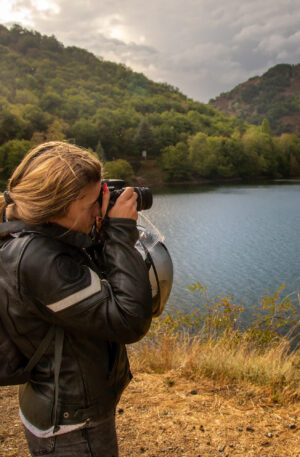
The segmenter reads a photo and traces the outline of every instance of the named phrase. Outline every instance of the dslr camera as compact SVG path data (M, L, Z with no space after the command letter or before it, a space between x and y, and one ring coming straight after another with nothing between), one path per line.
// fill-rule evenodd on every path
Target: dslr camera
M113 207L117 199L125 189L125 181L118 179L106 179L103 180L100 194L99 199L100 207L102 204L103 187L104 183L106 183L110 192L110 200L108 210ZM138 211L150 209L153 203L153 199L151 190L147 187L133 187L134 191L138 194L137 201L137 209Z

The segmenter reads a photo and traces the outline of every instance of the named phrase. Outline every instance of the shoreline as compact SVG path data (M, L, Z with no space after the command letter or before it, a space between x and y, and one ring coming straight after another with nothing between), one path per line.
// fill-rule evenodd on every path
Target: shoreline
M190 180L186 180L170 182L165 181L161 179L149 178L142 176L136 176L131 183L135 186L145 186L155 189L171 189L175 187L182 186L192 187L195 186L223 186L235 184L238 185L260 185L264 184L267 185L294 184L300 184L300 177L286 178L269 178L261 177L249 179L236 178L222 179L209 179L201 178Z

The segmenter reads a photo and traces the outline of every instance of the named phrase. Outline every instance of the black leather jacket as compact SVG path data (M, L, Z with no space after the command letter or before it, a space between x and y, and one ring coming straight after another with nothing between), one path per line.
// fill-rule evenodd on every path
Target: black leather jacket
M27 358L31 357L51 324L63 327L65 334L62 362L59 379L58 424L74 424L101 418L112 411L131 378L125 344L137 341L144 336L150 326L152 313L152 299L147 267L134 246L138 236L135 220L114 218L105 222L102 231L105 239L102 249L93 248L91 238L87 235L52 224L41 227L24 226L22 231L0 240L0 299L2 303L0 309L1 319L14 342ZM30 423L41 430L46 430L53 425L54 391L54 341L32 372L32 381L20 387L20 406L23 414Z

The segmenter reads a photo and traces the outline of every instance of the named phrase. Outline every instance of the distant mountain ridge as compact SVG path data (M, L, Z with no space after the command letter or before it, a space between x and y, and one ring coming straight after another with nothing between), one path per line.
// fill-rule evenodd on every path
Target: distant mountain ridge
M230 91L219 95L218 97L209 101L210 105L228 115L233 116L253 124L260 125L265 117L268 121L272 129L272 133L278 135L282 133L293 133L300 134L300 64L295 65L285 64L278 64L270 69L261 76L256 76L251 78L245 82L240 84Z

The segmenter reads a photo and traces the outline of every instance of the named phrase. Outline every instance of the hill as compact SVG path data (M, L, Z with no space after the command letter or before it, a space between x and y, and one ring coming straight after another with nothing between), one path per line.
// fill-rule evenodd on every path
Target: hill
M165 83L159 84L121 64L104 61L85 50L75 47L66 47L53 36L43 36L37 32L26 30L16 24L9 30L0 24L0 114L1 118L0 145L12 138L31 140L34 134L53 129L83 146L95 149L101 145L107 158L130 155L140 154L142 148L146 148L151 155L157 156L164 147L184 139L202 128L209 133L214 133L218 122L225 124L217 132L222 133L233 128L237 123L207 105L190 100L175 88Z
M256 128L236 118L227 116L208 105L191 100L167 83L156 83L123 65L105 61L78 47L66 47L53 36L47 36L15 25L8 29L0 24L0 180L7 179L15 167L30 148L44 141L57 140L67 140L94 151L104 163L110 177L141 176L145 173L149 177L157 169L163 180L177 182L206 179L241 179L258 176L271 177L288 177L300 174L300 139L292 136L277 139L272 137L266 125ZM147 159L152 161L151 171L142 158L142 151L147 151ZM130 170L124 160L130 163L132 170Z
M209 101L210 105L230 116L235 116L243 120L257 125L261 124L264 118L268 120L274 134L289 133L300 134L300 65L279 64L271 68L260 77L256 76L237 86L229 92L223 93L216 98Z

